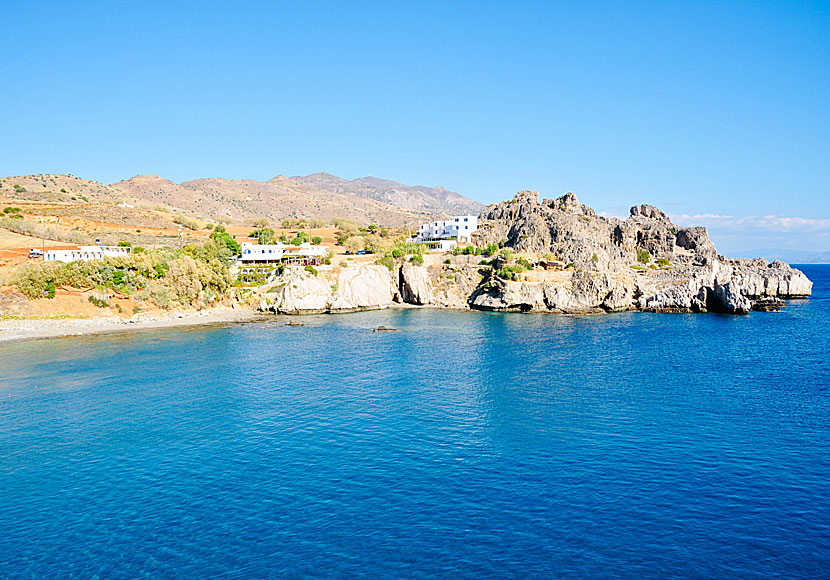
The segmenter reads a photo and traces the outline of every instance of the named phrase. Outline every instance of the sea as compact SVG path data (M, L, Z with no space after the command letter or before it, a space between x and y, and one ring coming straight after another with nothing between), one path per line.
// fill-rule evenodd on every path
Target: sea
M829 578L830 562L830 266L802 266L815 285L812 299L789 301L783 312L740 315L626 313L595 316L468 312L416 309L271 319L249 324L155 330L10 343L0 347L0 579L556 578ZM381 325L398 330L373 333Z

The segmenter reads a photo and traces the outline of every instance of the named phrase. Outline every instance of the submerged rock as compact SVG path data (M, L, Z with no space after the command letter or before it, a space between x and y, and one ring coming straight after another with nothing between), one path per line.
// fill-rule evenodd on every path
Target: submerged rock
M375 332L399 332L398 329L387 327L382 325L372 330L373 334Z

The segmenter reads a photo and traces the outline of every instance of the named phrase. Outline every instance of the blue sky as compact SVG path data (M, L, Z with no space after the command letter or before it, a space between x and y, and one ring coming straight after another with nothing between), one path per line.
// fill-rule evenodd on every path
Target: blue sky
M707 224L722 251L740 253L788 245L804 251L830 251L830 5L825 2L671 2L599 3L511 2L302 3L12 2L0 0L4 36L0 52L2 130L0 175L62 172L107 182L153 172L177 181L209 176L258 179L325 171L351 179L369 174L413 184L442 185L486 203L508 198L522 188L538 189L546 198L572 191L596 210L623 216L634 203L653 203L682 221Z

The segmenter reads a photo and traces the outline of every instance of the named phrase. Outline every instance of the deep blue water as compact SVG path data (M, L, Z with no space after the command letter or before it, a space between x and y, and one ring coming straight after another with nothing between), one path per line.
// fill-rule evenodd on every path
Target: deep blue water
M305 327L283 327L285 318L265 323L28 342L0 346L0 578L182 578L825 578L830 576L830 267L803 267L816 284L813 299L791 302L783 312L745 316L628 314L580 317L428 311L390 311L302 318ZM399 333L371 333L379 324L400 328Z

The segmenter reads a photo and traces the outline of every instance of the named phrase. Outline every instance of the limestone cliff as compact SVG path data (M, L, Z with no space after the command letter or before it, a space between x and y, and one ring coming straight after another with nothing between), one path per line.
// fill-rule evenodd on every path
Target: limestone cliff
M361 265L338 270L322 267L314 272L299 268L289 268L286 272L262 299L258 309L288 314L311 314L333 312L345 312L386 308L391 305L394 297L397 293L397 287L388 269L384 266L370 265Z

